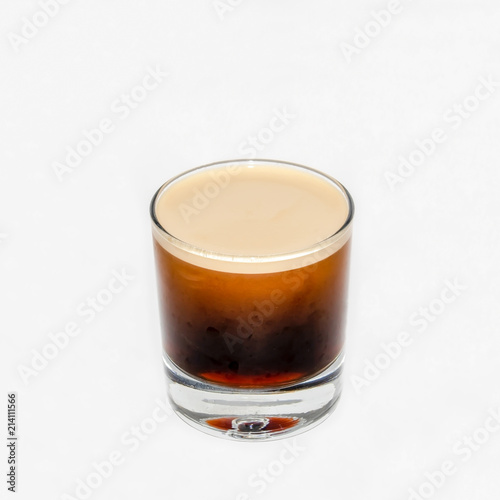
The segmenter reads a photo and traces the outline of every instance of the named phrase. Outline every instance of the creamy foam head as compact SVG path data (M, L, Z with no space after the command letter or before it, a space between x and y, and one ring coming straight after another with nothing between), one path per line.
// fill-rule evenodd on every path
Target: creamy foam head
M281 271L310 265L313 254L317 254L316 262L338 250L350 237L350 223L339 232L352 216L352 207L348 193L338 183L318 172L298 166L267 161L248 160L224 163L200 168L186 173L166 183L159 191L152 204L152 211L157 223L153 223L154 238L168 251L178 257L199 266L229 272L257 273Z

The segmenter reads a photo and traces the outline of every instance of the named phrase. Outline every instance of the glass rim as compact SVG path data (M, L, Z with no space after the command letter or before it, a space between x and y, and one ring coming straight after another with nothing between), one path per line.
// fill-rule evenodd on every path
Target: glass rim
M312 254L331 245L344 234L351 225L354 217L355 209L353 198L343 184L336 179L323 172L307 166L287 161L257 158L259 159L240 159L219 161L206 164L187 170L171 178L161 185L155 193L150 203L150 217L155 227L168 242L179 249L200 257L222 261L240 263L255 263L284 261ZM156 205L161 196L168 190L169 186L184 178L202 170L220 166L237 164L244 165L258 164L262 165L269 164L293 168L307 171L326 180L338 188L344 197L348 208L348 212L345 220L341 227L329 236L304 248L284 253L263 255L236 255L211 251L185 241L171 233L161 225L156 215Z

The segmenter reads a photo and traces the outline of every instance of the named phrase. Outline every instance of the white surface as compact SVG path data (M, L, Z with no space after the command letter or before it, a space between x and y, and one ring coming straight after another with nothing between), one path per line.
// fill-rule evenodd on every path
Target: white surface
M499 86L468 119L454 119L447 111L473 94L481 77L499 80L500 18L498 1L402 1L402 11L348 64L341 47L372 19L371 11L386 8L389 2L244 1L220 19L211 1L176 1L72 0L16 53L8 37L39 9L35 1L1 2L0 157L0 264L2 429L6 424L6 393L19 392L19 499L58 499L75 494L76 481L91 474L93 465L118 450L125 458L90 498L244 500L243 492L253 499L405 499L448 459L458 467L432 497L457 500L496 498L500 489L500 432L476 435L489 440L469 457L458 442L484 425L490 410L500 407L499 264L500 239ZM164 394L148 207L153 191L170 176L203 163L248 155L247 135L257 135L282 108L295 116L258 155L293 161L321 169L342 181L352 193L357 207L353 253L345 392L338 410L326 423L295 440L303 449L291 464L276 465L286 441L255 445L229 442L202 435L172 415L133 452L120 436L149 417ZM25 386L18 374L18 365L30 365L33 349L41 350L53 334L74 320L83 330ZM114 130L83 162L59 182L51 166L104 118ZM437 128L447 137L427 160L391 192L384 175ZM370 385L357 392L350 380L404 330L415 340ZM135 277L102 313L77 315L79 305L105 288L113 273L124 268ZM158 64L168 75L129 116L117 101ZM448 279L468 286L432 323L409 317L439 296ZM257 482L252 475L271 467L273 483ZM6 447L0 457L4 472Z

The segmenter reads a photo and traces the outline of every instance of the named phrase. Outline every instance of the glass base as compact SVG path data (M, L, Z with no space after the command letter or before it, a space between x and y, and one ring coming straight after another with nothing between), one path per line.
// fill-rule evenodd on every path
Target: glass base
M185 422L204 432L215 436L243 440L264 440L284 438L304 432L326 419L333 411L339 399L342 388L342 368L344 356L342 352L331 365L314 377L289 385L270 388L243 388L223 386L192 377L180 369L164 353L164 359L169 400L174 410Z

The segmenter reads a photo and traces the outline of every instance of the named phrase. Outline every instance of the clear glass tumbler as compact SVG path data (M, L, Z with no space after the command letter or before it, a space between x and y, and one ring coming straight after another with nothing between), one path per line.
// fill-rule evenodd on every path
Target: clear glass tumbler
M192 426L214 435L250 440L288 437L319 423L332 412L340 396L347 295L350 245L354 207L350 194L338 181L322 173L304 166L273 160L234 160L202 166L184 173L163 184L153 197L150 209L152 221L162 333L163 354L170 402L178 415Z

